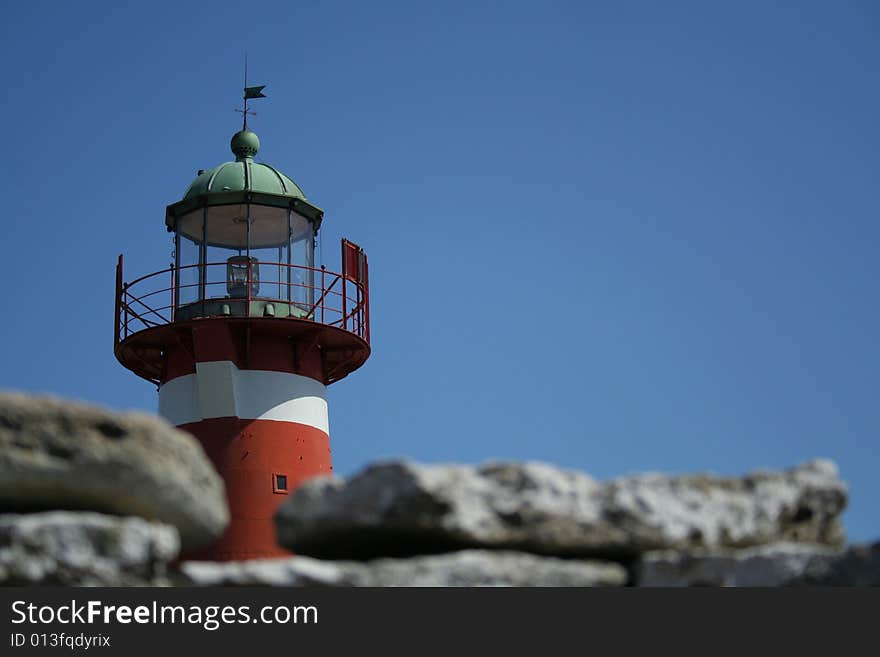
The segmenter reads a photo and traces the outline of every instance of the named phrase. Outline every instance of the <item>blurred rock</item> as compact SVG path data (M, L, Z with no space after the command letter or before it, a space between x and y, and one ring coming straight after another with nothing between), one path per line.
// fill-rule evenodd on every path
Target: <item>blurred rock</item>
M736 478L701 475L669 476L654 474L626 477L602 483L584 474L537 463L494 463L476 467L459 465L420 465L404 461L375 464L347 481L333 478L314 479L300 487L280 509L275 518L280 542L298 553L320 557L360 559L447 551L469 547L518 550L548 555L630 559L646 551L661 549L692 550L750 546L782 541L796 541L838 546L844 541L838 517L847 502L846 489L831 461L813 461L783 472L760 471Z
M158 418L138 413L113 413L102 409L46 397L33 397L16 394L0 394L0 508L14 512L47 509L85 509L158 520L178 528L184 548L188 550L209 544L226 528L229 518L223 483L195 439Z
M869 544L852 546L835 558L828 560L813 562L808 565L800 576L792 580L791 584L799 586L809 585L816 586L880 586L880 541Z
M367 586L467 587L474 586L566 587L623 586L627 580L627 572L621 565L609 562L569 560L508 551L465 550L451 553L403 559L382 559L368 562Z
M172 527L134 517L111 516L90 512L70 512L57 511L22 515L14 514L0 514L0 585L122 586L167 584L167 564L177 557L179 547L178 532Z
M227 563L189 562L182 564L183 583L193 585L344 586L407 587L536 586L623 586L627 579L626 569L616 563L569 560L505 551L467 550L453 553L398 559L384 559L361 563L349 561L321 561L307 557Z
M731 550L714 553L664 551L649 552L642 557L636 569L635 585L645 587L685 587L700 586L723 587L733 586L758 587L775 587L785 585L811 567L831 562L839 552L834 548L798 543L777 543L738 550Z
M353 562L339 562L324 561L302 556L288 558L260 559L245 561L212 562L208 561L186 561L181 564L177 580L177 585L190 586L356 586L363 579L364 565Z

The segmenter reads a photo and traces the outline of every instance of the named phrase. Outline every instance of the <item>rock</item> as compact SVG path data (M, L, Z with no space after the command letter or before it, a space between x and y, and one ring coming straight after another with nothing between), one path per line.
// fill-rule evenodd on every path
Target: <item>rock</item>
M642 556L636 568L636 585L644 587L738 586L755 587L776 587L785 585L812 567L832 561L838 553L836 549L823 546L784 542L737 550L729 550L717 552L687 552L661 551L649 552Z
M845 551L833 559L809 563L801 575L790 582L791 585L798 586L810 585L817 586L880 586L880 541L871 544L851 546Z
M364 579L364 565L353 562L337 562L323 561L303 556L287 558L259 559L244 561L211 562L207 561L186 561L181 564L177 584L185 586L356 586Z
M408 555L468 548L511 549L549 555L631 559L646 551L661 549L713 549L750 546L789 540L837 546L844 540L838 517L846 503L846 488L838 477L835 465L827 461L814 461L783 472L756 472L743 477L638 475L601 483L584 474L537 463L494 463L476 467L460 465L419 465L407 462L386 462L371 466L349 480L322 478L306 482L281 507L275 517L280 542L298 553L327 558L369 558Z
M466 550L452 553L397 559L383 559L362 563L347 561L323 561L301 556L285 559L219 563L205 562L189 562L182 564L181 569L189 585L352 586L390 587L558 586L623 586L627 579L626 570L618 564L595 561L566 560L505 551Z
M136 413L119 414L86 405L70 403L47 397L32 397L16 394L0 394L0 508L12 511L51 509L84 509L124 515L135 515L171 524L178 529L184 548L188 550L207 545L222 533L229 519L223 483L195 439L158 418Z
M122 586L167 584L166 567L178 555L179 543L177 531L173 527L135 517L110 516L91 512L54 512L0 515L0 585Z
M815 460L781 472L757 471L738 478L725 478L709 475L667 476L652 474L621 478L607 484L603 515L635 540L639 553L650 547L681 549L716 549L728 547L745 547L783 541L803 542L838 547L844 544L844 535L839 518L847 503L847 490L832 461Z
M367 586L471 587L475 586L562 587L623 586L627 581L627 573L624 567L615 563L596 561L568 560L509 551L466 550L458 552L405 559L382 559L368 562Z

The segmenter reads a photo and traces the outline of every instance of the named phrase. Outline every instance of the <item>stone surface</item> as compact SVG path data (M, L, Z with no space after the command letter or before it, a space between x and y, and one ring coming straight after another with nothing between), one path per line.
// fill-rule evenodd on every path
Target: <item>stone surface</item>
M626 570L618 564L595 561L567 560L506 551L467 550L452 553L397 559L381 559L363 563L348 561L323 561L307 557L227 563L189 562L182 564L183 583L197 585L344 586L403 587L542 586L623 586L627 580Z
M649 550L666 549L692 550L750 546L788 540L839 546L844 539L838 518L846 503L846 490L832 462L813 461L783 472L755 472L736 479L707 475L667 476L654 474L632 476L601 483L584 474L537 463L493 463L477 467L458 465L419 465L407 462L385 462L370 467L347 481L334 478L313 479L297 490L279 510L275 518L281 543L298 553L331 558L369 558L449 551L468 547L517 550L550 555L629 559Z
M303 556L286 558L260 559L245 561L212 562L208 561L186 561L181 563L176 583L183 586L356 586L363 580L364 566L356 562L330 561L323 561Z
M870 544L852 546L838 556L832 559L810 563L801 575L789 584L800 586L808 585L819 586L880 586L880 541Z
M645 587L739 586L752 587L771 587L784 586L810 568L833 561L839 550L823 546L795 543L777 543L738 550L729 550L717 552L689 552L661 551L649 552L642 556L636 568L635 585Z
M454 586L578 586L624 586L627 581L627 572L620 564L600 561L569 560L508 551L467 550L453 553L403 559L380 559L368 563L367 586L419 586L423 587Z
M0 515L0 585L126 586L167 584L167 564L177 557L179 545L177 530L173 527L135 517L110 516L98 513L53 511L41 513Z
M16 394L0 394L0 509L15 511L46 509L84 509L154 519L176 526L185 550L209 544L224 530L229 518L223 483L195 439L158 418L138 413L113 413L102 409L47 397L33 397Z

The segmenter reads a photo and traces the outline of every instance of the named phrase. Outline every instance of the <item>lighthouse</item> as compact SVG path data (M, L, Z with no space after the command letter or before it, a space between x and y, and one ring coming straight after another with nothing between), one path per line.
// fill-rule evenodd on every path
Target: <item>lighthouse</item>
M261 87L246 87L243 128L231 138L232 160L199 172L181 199L167 206L164 223L174 242L173 261L163 269L127 280L123 270L123 256L119 256L116 275L114 352L121 365L158 386L159 414L198 439L225 482L231 518L230 526L214 545L187 558L234 560L274 557L290 554L277 544L273 520L275 510L303 479L332 472L327 387L362 366L371 352L367 255L353 242L342 239L340 266L333 271L315 263L316 246L324 214L292 179L270 164L257 161L261 141L247 126L247 98L262 97Z

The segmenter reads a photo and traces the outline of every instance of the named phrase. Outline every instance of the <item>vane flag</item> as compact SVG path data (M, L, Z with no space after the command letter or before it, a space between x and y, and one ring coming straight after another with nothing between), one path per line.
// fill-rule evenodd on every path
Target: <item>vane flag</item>
M237 109L234 111L241 113L243 117L243 130L247 130L247 119L248 115L256 115L256 113L248 109L248 100L267 97L262 92L266 85L248 86L247 75L248 66L247 57L247 53L245 53L244 72L244 82L243 105L243 109Z
M247 119L248 115L255 115L257 114L248 108L248 100L267 97L262 92L266 85L260 85L258 86L244 87L244 92L243 96L244 104L243 109L235 110L243 115L243 129L247 129Z

